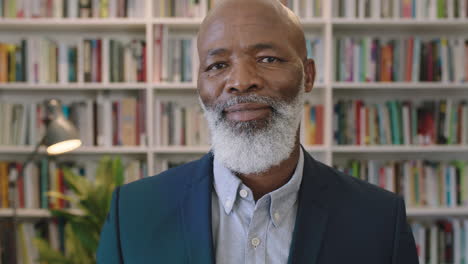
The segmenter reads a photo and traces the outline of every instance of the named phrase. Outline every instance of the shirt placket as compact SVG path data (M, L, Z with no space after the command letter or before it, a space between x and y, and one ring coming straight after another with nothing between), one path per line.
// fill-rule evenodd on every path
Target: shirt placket
M265 263L266 257L267 230L270 223L269 214L268 210L270 201L269 202L269 197L264 197L258 201L255 209L253 213L251 221L249 226L249 230L247 235L246 248L245 253L246 251L246 263L252 263L261 264Z

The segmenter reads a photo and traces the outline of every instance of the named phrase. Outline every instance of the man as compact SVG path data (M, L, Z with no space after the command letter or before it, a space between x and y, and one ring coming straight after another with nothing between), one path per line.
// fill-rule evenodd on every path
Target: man
M99 263L308 263L410 264L418 263L414 239L407 223L404 202L401 197L362 181L346 175L312 158L299 144L299 128L305 93L312 90L315 74L314 61L306 57L304 34L297 19L291 11L275 0L224 0L203 21L198 37L198 50L200 61L198 80L199 97L212 133L212 151L201 159L121 187L114 192L108 218L103 228L97 256Z

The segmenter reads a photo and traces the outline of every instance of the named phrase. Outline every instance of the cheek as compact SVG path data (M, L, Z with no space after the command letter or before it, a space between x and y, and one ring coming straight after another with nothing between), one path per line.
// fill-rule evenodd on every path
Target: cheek
M222 95L223 87L222 82L219 80L212 79L204 77L200 75L198 79L198 83L197 83L199 94L201 99L205 105L211 105Z
M278 94L281 97L287 99L291 99L295 97L299 91L298 91L303 75L300 68L296 67L291 67L289 68L283 68L281 72L277 72L274 74L269 74L265 79L267 83L267 86L274 90L274 93Z

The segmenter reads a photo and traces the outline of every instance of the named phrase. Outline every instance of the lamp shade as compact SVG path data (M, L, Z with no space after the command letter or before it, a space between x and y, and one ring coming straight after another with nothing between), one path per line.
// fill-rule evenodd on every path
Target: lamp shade
M68 120L64 116L62 111L60 101L53 99L46 102L46 106L48 119L48 123L45 137L44 142L47 148L47 153L51 155L55 155L60 154L71 151L77 148L82 144L80 140L76 129L72 123Z

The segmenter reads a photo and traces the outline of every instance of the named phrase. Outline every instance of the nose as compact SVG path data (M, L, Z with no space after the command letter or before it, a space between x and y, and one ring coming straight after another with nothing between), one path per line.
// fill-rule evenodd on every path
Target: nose
M231 66L231 71L228 77L226 84L226 89L228 93L235 94L239 94L252 92L257 91L263 88L263 82L253 62L247 61L238 61Z

